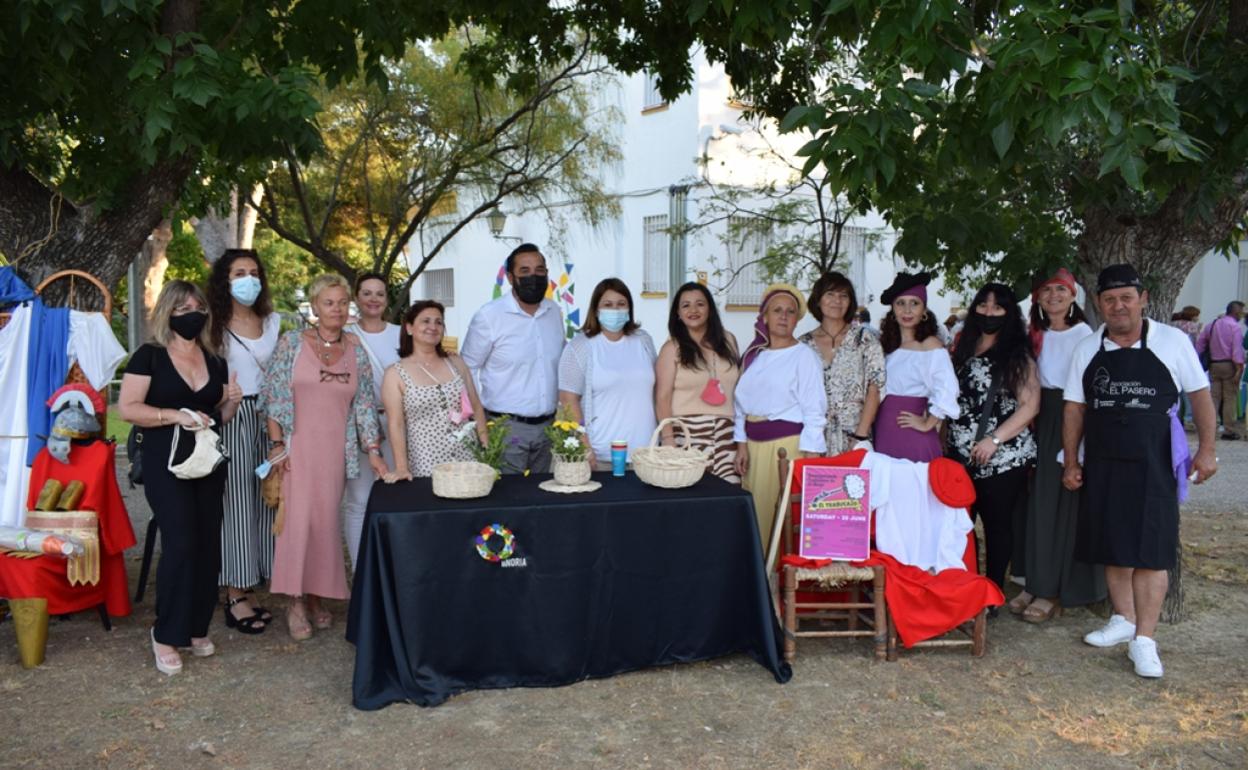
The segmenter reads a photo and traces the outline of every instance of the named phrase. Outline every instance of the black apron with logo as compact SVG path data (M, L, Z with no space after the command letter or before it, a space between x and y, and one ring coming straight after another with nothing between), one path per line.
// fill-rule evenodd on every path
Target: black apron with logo
M1147 346L1149 322L1145 319L1139 347L1106 351L1102 332L1101 347L1082 374L1086 408L1084 428L1085 454L1076 557L1090 563L1161 570L1171 568L1175 562L1179 523L1178 490L1171 457L1170 409L1178 399L1178 390L1166 365Z

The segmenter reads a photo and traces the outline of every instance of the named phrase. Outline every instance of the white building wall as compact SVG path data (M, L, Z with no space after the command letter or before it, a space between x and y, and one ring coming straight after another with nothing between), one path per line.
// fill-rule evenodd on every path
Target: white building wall
M1224 312L1226 305L1233 300L1248 301L1248 240L1239 244L1238 253L1230 258L1212 252L1203 257L1189 274L1178 296L1174 310L1190 305L1200 308L1202 323L1208 323Z

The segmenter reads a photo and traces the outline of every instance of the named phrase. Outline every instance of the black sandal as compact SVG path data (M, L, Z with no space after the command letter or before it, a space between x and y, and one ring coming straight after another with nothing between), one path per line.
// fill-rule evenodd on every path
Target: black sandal
M243 596L227 600L225 608L225 622L227 628L236 629L241 633L253 635L263 633L267 627L267 622L256 613L240 619L233 615L231 608L239 603L247 600L247 596Z
M267 624L273 622L273 615L269 610L257 604L255 600L256 595L254 590L247 590L243 596L251 601L254 614Z

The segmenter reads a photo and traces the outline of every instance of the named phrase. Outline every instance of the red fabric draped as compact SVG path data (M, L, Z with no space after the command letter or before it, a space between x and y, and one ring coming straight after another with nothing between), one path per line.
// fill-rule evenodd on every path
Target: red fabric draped
M948 569L934 575L919 568L901 563L891 556L873 549L869 558L860 562L853 562L854 566L883 566L886 574L885 593L898 635L905 647L945 634L973 617L986 607L1004 604L1004 595L992 581L978 574L976 540L971 531L964 554L965 570ZM854 450L833 457L825 458L806 458L795 461L792 493L800 492L801 469L805 465L823 465L847 467L858 467L866 454L865 450ZM828 564L831 560L804 559L794 554L785 554L780 560L781 565L816 567ZM817 601L827 593L799 592L798 601ZM800 503L790 505L795 524L800 518ZM943 472L953 472L953 467L941 467Z
M32 466L28 510L33 507L46 480L55 479L66 485L72 480L81 480L86 488L79 509L96 511L99 519L101 555L101 573L98 585L71 586L66 579L65 559L50 556L29 559L0 555L0 596L11 598L47 598L49 614L63 614L81 611L104 603L110 617L128 616L132 612L123 551L137 543L116 479L114 456L115 445L111 442L98 440L90 444L72 447L69 465L54 460L45 448L38 453Z

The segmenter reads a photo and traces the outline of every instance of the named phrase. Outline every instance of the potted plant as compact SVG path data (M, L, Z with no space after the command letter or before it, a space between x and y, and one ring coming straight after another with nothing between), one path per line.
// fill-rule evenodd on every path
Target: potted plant
M592 469L587 458L589 447L584 427L577 423L566 406L560 406L552 423L545 428L545 434L551 442L552 450L552 468L555 482L567 486L578 486L587 483L590 479Z
M508 445L510 433L509 417L504 415L488 421L486 425L487 439L484 445L480 442L475 429L475 424L471 421L466 422L460 432L463 441L473 455L475 461L492 467L495 472L495 478L501 477L504 451Z

